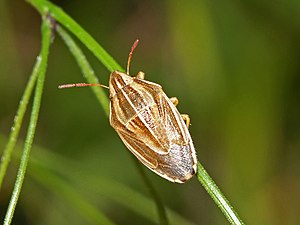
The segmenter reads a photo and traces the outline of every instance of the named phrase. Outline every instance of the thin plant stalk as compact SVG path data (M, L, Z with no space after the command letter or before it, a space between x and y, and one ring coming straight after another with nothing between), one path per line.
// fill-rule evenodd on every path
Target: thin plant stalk
M11 157L13 150L15 146L23 120L31 95L39 73L41 64L41 58L42 57L38 56L35 63L32 73L29 79L22 97L16 114L14 118L14 123L12 127L11 126L11 131L9 139L7 144L3 152L3 154L1 158L0 171L0 191L2 186L2 185Z
M89 83L99 83L99 81L95 74L94 70L92 68L88 62L85 56L81 50L73 40L71 37L61 26L57 25L56 29L58 33L64 41L73 55L76 61L79 66L84 77L87 81ZM95 87L91 87L91 88L95 95L97 99L103 108L107 116L109 115L109 101L103 89L104 88Z
M38 73L38 77L32 109L29 125L25 141L25 143L16 180L12 195L10 201L4 220L4 225L8 225L11 224L14 213L22 187L30 154L30 152L35 133L40 108L43 89L44 83L47 64L49 49L51 41L51 24L47 19L43 19L42 28L42 45L40 57L41 63Z
M27 0L28 4L29 3L37 9L41 15L45 15L48 13L58 22L60 23L72 33L103 63L103 65L111 72L115 70L124 71L120 65L112 58L94 38L87 32L74 20L60 8L48 1L44 0Z
M235 225L242 225L244 224L242 220L239 217L237 213L231 205L227 199L217 186L214 181L209 175L199 161L197 167L198 165L197 177L199 181L206 190L217 205L230 223L230 224Z

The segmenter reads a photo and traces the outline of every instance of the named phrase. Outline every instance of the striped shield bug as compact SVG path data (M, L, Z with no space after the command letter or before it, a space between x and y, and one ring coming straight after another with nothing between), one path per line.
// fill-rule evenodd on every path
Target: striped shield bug
M118 134L128 149L147 167L162 177L172 182L183 183L188 180L196 173L197 165L197 159L195 149L188 129L190 122L188 114L180 114L176 107L178 103L177 97L168 98L160 85L144 79L144 72L139 72L135 77L129 76L129 69L132 56L134 50L139 42L136 40L133 45L129 54L127 65L127 72L114 71L110 74L109 87L99 84L93 84L81 83L60 85L59 88L90 86L101 86L109 89L110 107L110 114L109 118L110 124Z

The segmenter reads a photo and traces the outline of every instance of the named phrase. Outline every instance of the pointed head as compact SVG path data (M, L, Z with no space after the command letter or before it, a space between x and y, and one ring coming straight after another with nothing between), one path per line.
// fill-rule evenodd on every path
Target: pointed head
M110 94L110 98L111 98L116 94L125 86L133 82L133 77L130 76L122 72L117 71L113 71L110 75L109 86Z

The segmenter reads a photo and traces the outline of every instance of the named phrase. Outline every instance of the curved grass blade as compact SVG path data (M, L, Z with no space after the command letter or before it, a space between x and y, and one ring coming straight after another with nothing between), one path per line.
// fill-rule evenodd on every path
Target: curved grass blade
M34 100L28 129L24 147L18 172L17 177L13 191L3 224L7 225L11 223L21 190L25 175L30 153L31 148L35 133L41 101L44 83L47 64L48 58L49 49L51 41L51 24L47 19L43 19L42 28L42 45L40 57L41 62L38 73L39 75L36 87L35 92Z
M209 175L201 164L202 163L198 162L198 166L197 177L199 181L206 190L225 216L229 222L233 225L242 225L244 224L242 220L239 217L237 213L231 205L224 195L220 190L213 180Z
M32 5L39 11L41 15L45 15L48 13L57 21L70 31L89 49L103 64L107 69L111 72L115 70L124 71L120 65L101 47L92 36L88 33L74 20L60 8L48 1L42 0L27 0Z
M1 158L0 171L0 191L2 186L2 185L5 174L6 174L7 168L9 164L13 150L15 146L19 133L28 104L35 84L40 70L41 64L41 58L42 57L38 56L29 79L22 97L16 114L14 119L14 123L12 127L11 128L10 136L7 144L3 152L3 154Z
M73 55L76 61L80 68L83 75L89 84L90 83L99 83L99 81L95 74L94 70L92 68L88 62L85 56L81 50L73 40L69 34L61 27L58 25L56 30L61 37L64 41ZM91 87L92 90L97 98L97 99L103 108L107 116L109 115L109 101L106 94L104 92L103 88L95 87Z

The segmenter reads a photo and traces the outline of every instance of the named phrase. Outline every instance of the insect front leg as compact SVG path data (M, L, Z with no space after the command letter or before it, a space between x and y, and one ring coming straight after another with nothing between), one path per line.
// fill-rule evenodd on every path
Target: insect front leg
M178 97L171 97L170 100L175 106L177 106L179 102L180 101L176 98Z
M185 122L188 128L189 128L190 124L190 118L188 114L181 114L182 118Z
M137 73L139 74L136 75L136 78L143 80L144 80L145 74L145 73L141 71Z

